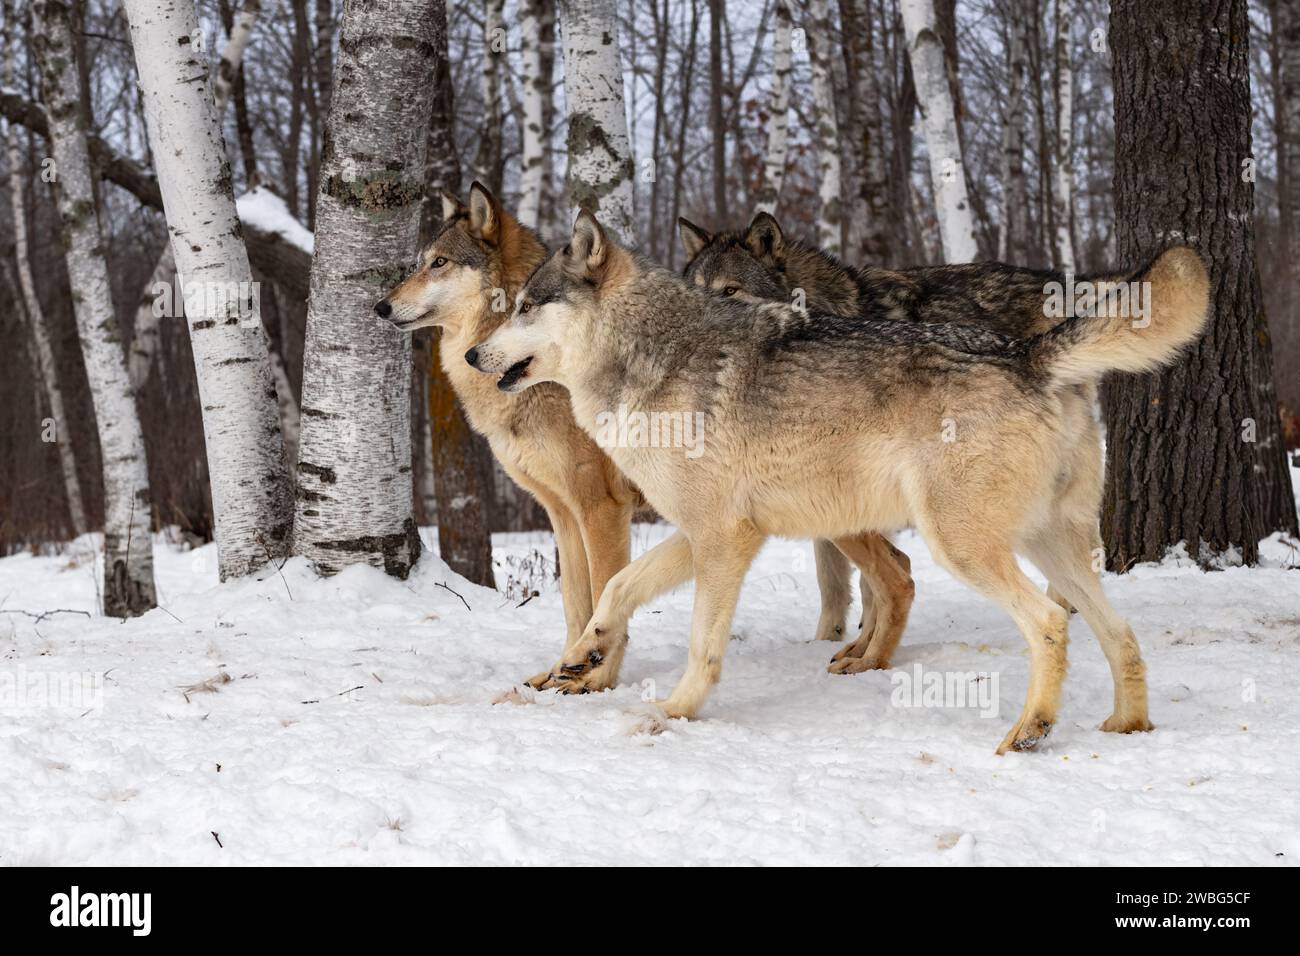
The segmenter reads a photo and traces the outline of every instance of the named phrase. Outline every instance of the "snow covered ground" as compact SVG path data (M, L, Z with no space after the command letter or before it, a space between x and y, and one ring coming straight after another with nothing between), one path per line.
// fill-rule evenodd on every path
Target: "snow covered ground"
M429 554L406 583L361 567L321 580L299 559L253 579L217 586L214 547L190 552L156 539L161 608L128 623L74 614L0 616L0 864L822 863L827 864L1296 864L1300 852L1300 554L1276 540L1265 545L1265 568L1207 573L1176 559L1105 581L1109 595L1134 626L1149 664L1154 734L1115 736L1095 729L1109 711L1112 684L1098 645L1076 617L1061 721L1037 754L997 756L992 752L1024 702L1027 668L1022 641L1003 614L937 569L914 535L898 542L912 557L918 596L894 671L835 677L824 669L837 645L810 642L818 609L811 547L804 542L770 542L747 580L721 682L701 718L654 737L628 735L629 717L648 690L664 696L683 669L692 590L688 587L638 612L619 690L580 698L530 694L531 704L492 704L494 698L557 658L564 631L558 590L549 578L540 597L527 602L470 585ZM96 608L95 539L85 537L56 556L0 559L0 608L8 612ZM529 588L553 550L548 535L504 535L497 542L498 584ZM995 694L960 706L926 706L928 681L946 678L954 693ZM638 552L666 532L647 525L635 531Z

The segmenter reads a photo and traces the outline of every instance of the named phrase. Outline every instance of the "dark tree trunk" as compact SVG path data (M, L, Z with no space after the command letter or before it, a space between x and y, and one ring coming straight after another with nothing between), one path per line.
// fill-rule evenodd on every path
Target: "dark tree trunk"
M1107 476L1102 522L1109 568L1122 571L1141 561L1160 560L1179 541L1203 564L1222 556L1255 564L1259 540L1271 530L1266 519L1273 484L1286 479L1280 446L1265 447L1266 435L1276 432L1276 409L1262 351L1260 293L1254 254L1253 183L1244 181L1242 160L1252 155L1247 0L1190 5L1181 0L1114 0L1109 37L1113 52L1116 147L1115 190L1118 250L1122 262L1139 263L1175 242L1191 242L1206 259L1211 273L1211 312L1205 335L1182 363L1155 375L1114 377L1109 383L1107 410Z
M729 221L726 181L726 128L724 123L723 98L724 93L722 53L722 19L724 15L722 0L709 0L710 18L710 126L712 137L712 185L715 225L718 229L727 228Z
M487 505L492 492L490 457L483 440L472 431L440 364L439 339L434 337L429 350L428 393L440 556L452 570L479 585L494 587ZM445 3L435 4L436 62L434 71L435 95L429 132L421 242L429 241L441 225L440 189L459 196L461 173L454 141L454 99L448 55L447 21Z

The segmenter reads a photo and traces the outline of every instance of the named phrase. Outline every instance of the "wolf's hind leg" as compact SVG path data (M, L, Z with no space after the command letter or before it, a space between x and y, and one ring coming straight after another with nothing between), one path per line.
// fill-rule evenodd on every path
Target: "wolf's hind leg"
M846 618L851 601L851 570L849 559L830 540L818 539L813 544L817 579L821 602L820 615L814 640L840 641L845 639ZM863 581L863 595L864 609L869 598Z
M1096 536L1095 527L1091 522L1061 520L1037 535L1027 546L1028 556L1046 575L1062 596L1076 607L1096 636L1109 663L1114 685L1113 712L1100 728L1105 731L1127 733L1154 729L1149 719L1146 671L1138 644L1131 628L1110 603L1101 587L1098 573L1093 569L1091 544Z
M591 680L600 678L600 672L611 658L620 660L625 647L627 622L637 608L655 597L691 579L693 572L692 549L684 534L677 531L613 576L604 587L597 608L580 640L565 650L566 654L538 686L544 689L555 688L571 693L592 690Z
M871 631L864 629L855 642L835 655L829 668L832 673L851 674L873 669L883 669L888 667L904 631L914 596L914 584L910 574L910 559L879 534L866 534L836 539L836 544L861 570L864 596L870 590L874 597Z
M1067 663L1068 614L1038 590L1020 569L1009 544L992 538L987 531L997 526L994 521L977 521L975 516L965 513L946 523L930 514L917 525L937 561L963 581L987 596L1010 614L1029 647L1030 673L1026 703L1020 717L996 750L999 755L1009 750L1024 751L1033 749L1049 733L1056 720Z

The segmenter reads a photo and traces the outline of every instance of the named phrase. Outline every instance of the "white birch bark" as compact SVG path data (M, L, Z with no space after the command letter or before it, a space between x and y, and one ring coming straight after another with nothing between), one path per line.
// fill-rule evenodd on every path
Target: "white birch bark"
M11 123L5 122L5 135L13 219L17 285L20 291L31 333L31 341L47 406L55 427L55 441L71 523L75 534L79 536L88 530L83 496L56 363L49 328L37 295L31 266L25 195L18 171L21 167L21 156L17 132ZM3 83L6 88L14 88L15 21L12 0L4 0L4 62Z
M939 223L945 261L949 263L972 262L977 255L972 213L968 197L952 97L948 84L943 47L936 30L933 0L900 0L908 53L912 64L919 105L922 112L937 216Z
M33 0L34 29L32 47L39 67L57 178L60 215L75 316L94 409L103 465L105 532L103 607L105 615L125 617L141 614L156 605L151 534L151 504L143 434L130 385L103 252L86 137L77 108L78 74L71 32L71 12L68 0Z
M1026 259L1029 230L1027 191L1023 156L1025 136L1026 115L1024 94L1027 71L1027 18L1033 13L1025 9L1025 0L1007 0L1006 31L1008 79L1006 99L1003 105L1003 128L1001 170L1003 205L998 256L1000 260L1021 263Z
M777 0L774 11L773 48L773 64L766 135L767 143L765 152L763 185L755 211L774 214L779 200L788 154L789 130L789 101L792 66L792 16L787 0Z
M373 304L404 276L416 252L423 191L426 147L435 86L431 81L436 59L435 0L375 0L344 7L329 120L329 147L323 156L305 347L294 545L326 574L360 561L381 567L390 574L404 578L421 553L412 510L410 399L412 341L375 315Z
M834 89L830 64L833 51L827 0L807 0L806 34L812 74L814 139L819 171L817 233L818 246L838 256L842 247L842 171Z
M1071 226L1073 215L1073 162L1072 158L1073 138L1073 68L1070 46L1070 31L1074 13L1072 0L1056 0L1057 131L1056 156L1057 188L1055 192L1057 232L1056 245L1058 267L1067 274L1073 274L1077 268Z
M254 285L234 200L218 110L208 79L208 59L192 40L199 35L194 0L125 0L147 128L185 308L203 416L221 579L249 574L267 561L287 554L292 518L292 497L265 334L260 314L260 293Z
M634 174L624 102L624 87L614 0L559 0L563 45L565 98L568 121L568 162L567 185L571 206L589 209L623 243L633 242L632 179Z
M155 308L157 297L155 290L161 286L172 287L177 283L175 262L170 241L160 254L136 311L129 360L132 385L138 394L143 391L160 346L159 316ZM219 117L224 117L232 86L252 37L261 8L261 0L245 0L233 21L230 37L223 48L213 86L213 95Z
M523 127L522 136L522 167L517 218L526 227L537 229L539 224L545 157L544 98L550 95L549 78L543 76L543 61L541 45L541 26L547 0L521 0L521 39Z
M261 7L261 0L245 0L240 9L233 18L229 37L223 48L213 86L213 95L218 116L222 117L246 49L251 41Z

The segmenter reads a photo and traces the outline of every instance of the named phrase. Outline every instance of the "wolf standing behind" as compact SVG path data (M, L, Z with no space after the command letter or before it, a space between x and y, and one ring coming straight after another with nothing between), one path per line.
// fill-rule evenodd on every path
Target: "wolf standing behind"
M997 750L1031 750L1055 723L1066 665L1068 613L1034 587L1015 561L1024 553L1096 627L1115 668L1115 707L1103 730L1149 730L1144 664L1131 630L1107 602L1091 563L1096 514L1080 514L1056 489L1072 409L1061 397L1113 370L1145 371L1170 362L1199 335L1206 318L1209 278L1195 251L1171 248L1143 276L1152 289L1150 319L1139 329L1127 317L1071 320L1036 338L1018 341L970 327L866 321L802 313L782 304L748 305L719 300L610 241L594 218L584 211L578 218L569 244L535 272L519 295L511 318L476 350L475 365L511 391L554 380L568 388L576 421L590 433L600 412L619 407L676 412L705 410L710 425L705 454L689 460L677 449L630 447L610 450L618 466L688 539L697 583L687 671L661 707L667 717L694 717L719 676L743 577L767 535L831 539L915 525L939 564L1008 611L1030 648L1030 677L1025 709ZM576 672L601 666L607 654L621 652L628 617L656 588L681 579L680 552L660 545L611 579L581 640L565 654L564 666ZM956 440L943 441L950 420Z

